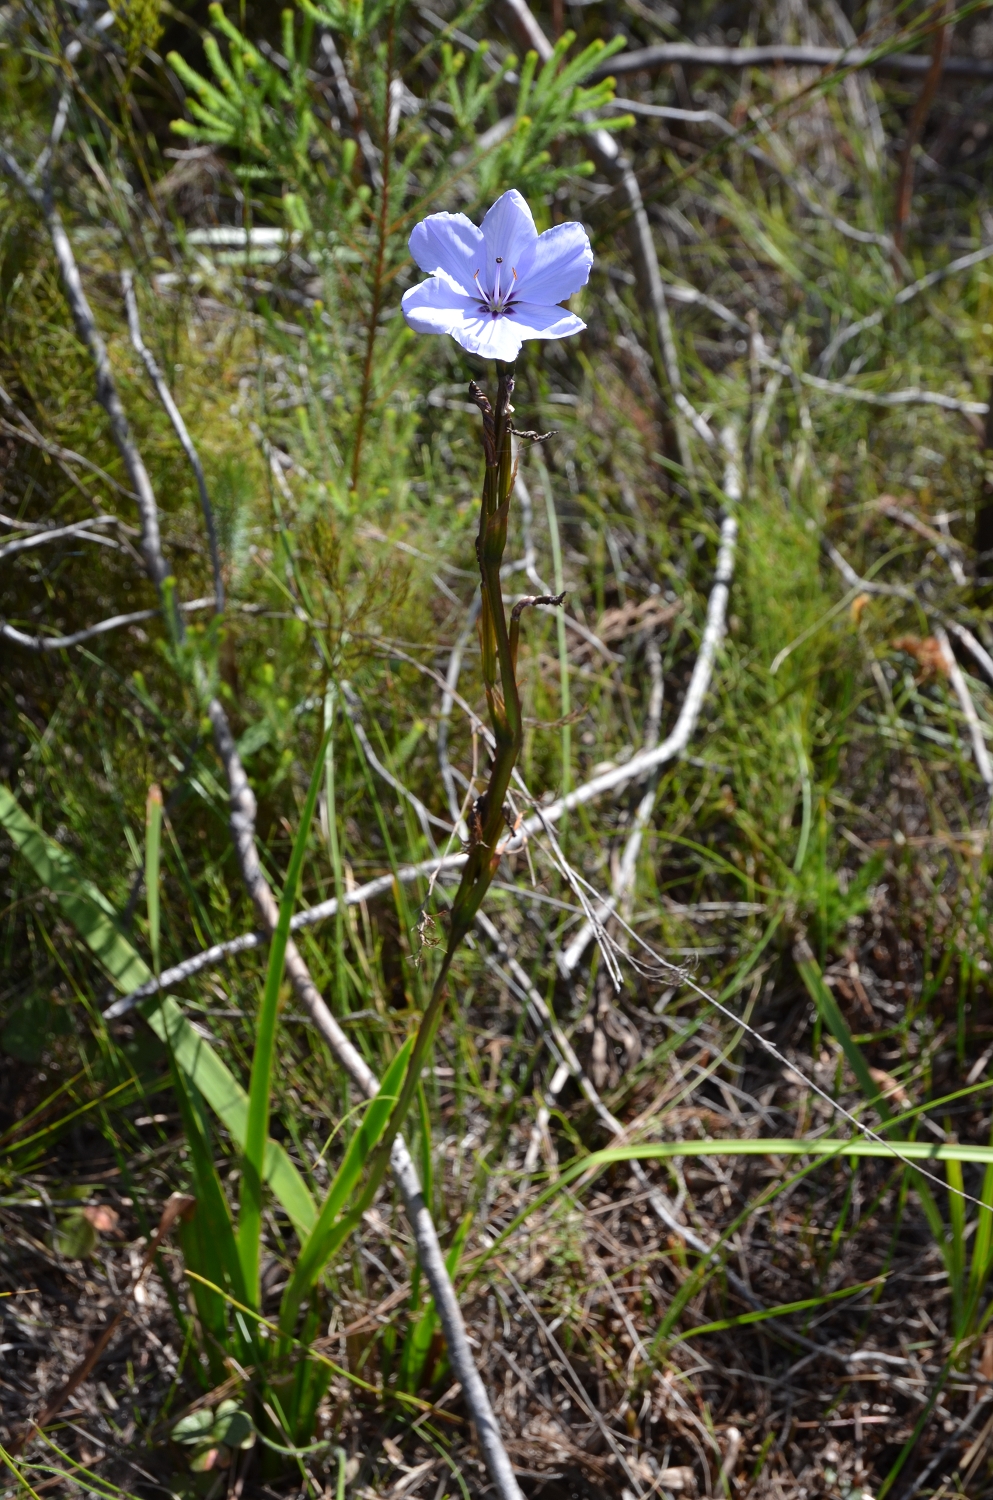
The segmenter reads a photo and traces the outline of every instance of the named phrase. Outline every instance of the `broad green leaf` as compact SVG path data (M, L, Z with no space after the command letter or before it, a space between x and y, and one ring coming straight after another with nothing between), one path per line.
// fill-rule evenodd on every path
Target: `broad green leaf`
M252 1419L248 1413L241 1408L237 1401L227 1400L221 1402L217 1409L212 1434L213 1440L221 1443L230 1448L248 1449L254 1445L256 1433Z
M31 866L42 885L51 890L61 909L122 994L141 986L152 977L149 968L120 927L112 904L81 871L74 855L44 833L26 813L5 785L0 784L0 823ZM154 1032L171 1047L179 1067L201 1093L240 1149L245 1145L248 1114L248 1095L209 1043L190 1025L177 1003L170 996L152 996L137 1007ZM263 1175L302 1240L309 1232L317 1215L313 1199L299 1172L279 1142L267 1142Z
M0 822L34 870L40 881L55 896L64 915L76 929L122 992L127 992L139 986L151 977L147 966L117 924L114 908L98 889L83 877L72 854L46 835L24 811L5 785L0 784Z
M218 1462L221 1455L221 1446L212 1444L207 1446L193 1457L190 1464L191 1471L195 1473L209 1472L218 1467Z
M203 1408L180 1419L173 1428L170 1434L174 1441L186 1444L198 1443L209 1434L214 1420L212 1411L208 1408Z
M76 1260L86 1259L92 1255L99 1242L99 1235L97 1230L81 1210L72 1210L61 1218L53 1238L53 1243L59 1254L67 1259Z
M182 1216L179 1230L185 1268L216 1285L226 1286L239 1301L244 1301L244 1285L230 1208L216 1168L203 1096L191 1086L173 1054L171 1058L175 1094L188 1147L195 1199L193 1213ZM211 1385L219 1384L225 1377L224 1353L232 1350L227 1303L196 1278L188 1276L205 1338ZM255 1364L259 1351L253 1346L254 1334L245 1339L243 1323L236 1325L233 1348L240 1363Z

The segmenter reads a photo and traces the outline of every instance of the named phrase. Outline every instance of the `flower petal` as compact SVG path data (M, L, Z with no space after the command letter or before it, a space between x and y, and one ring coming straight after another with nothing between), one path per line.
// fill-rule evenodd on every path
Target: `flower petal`
M554 226L538 237L532 254L524 265L518 265L518 285L521 296L533 303L548 304L561 302L587 283L593 261L593 254L588 235L581 224L573 221Z
M467 317L461 329L452 331L452 336L468 351L483 358L504 361L510 363L516 359L525 336L516 325L516 319L512 316L500 315L494 316L489 312L480 312L477 305L473 316Z
M585 329L586 325L581 319L559 306L525 301L515 302L511 320L522 339L555 339L567 337Z
M486 278L484 284L487 291L493 291L497 285L497 272L500 277L499 285L505 294L512 284L514 268L518 271L537 243L538 237L531 211L525 199L515 188L500 196L484 217L481 227L486 249ZM498 256L503 264L496 265Z
M479 318L478 299L469 297L453 279L442 270L433 276L405 292L401 303L403 314L409 326L417 332L457 335L467 317Z
M481 231L463 214L437 213L430 216L415 226L410 236L409 247L414 260L421 269L432 274L440 270L444 271L467 293L472 293L474 274L485 266L485 243Z

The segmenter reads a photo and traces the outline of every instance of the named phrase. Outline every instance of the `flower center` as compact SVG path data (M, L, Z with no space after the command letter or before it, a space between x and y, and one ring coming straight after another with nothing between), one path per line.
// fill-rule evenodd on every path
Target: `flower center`
M478 269L473 275L480 297L479 307L481 312L488 313L494 318L513 314L514 310L513 302L517 291L517 275L515 267L510 268L510 282L506 287L502 287L502 276L503 256L495 258L495 272L492 287L487 290L480 281L480 273Z

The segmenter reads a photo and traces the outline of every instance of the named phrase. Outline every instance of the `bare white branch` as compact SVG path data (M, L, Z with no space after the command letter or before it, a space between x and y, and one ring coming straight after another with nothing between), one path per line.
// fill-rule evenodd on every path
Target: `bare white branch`
M814 216L823 219L844 236L858 243L875 244L892 253L893 243L889 236L859 229L829 211L801 182L797 165L792 162L787 166L778 162L749 139L749 134L737 128L716 110L688 110L673 106L650 104L627 98L614 98L609 107L619 112L689 123L713 126L742 147L748 155L781 178ZM764 133L769 127L763 121Z
M217 612L223 613L225 602L223 576L215 520L201 461L186 425L152 353L143 340L132 272L124 271L121 275L132 345L144 362L146 369L187 457L195 476L208 537Z
M567 812L646 775L679 756L685 748L694 730L711 681L717 651L724 636L727 602L732 575L737 534L737 520L729 514L721 525L719 553L714 585L710 596L704 632L686 696L673 730L659 746L641 751L624 764L603 773L554 802L526 821L524 828L529 834L540 830L542 820L555 823Z
M161 612L157 607L111 617L67 636L31 636L0 620L0 636L25 649L40 652L65 650L119 628L138 623L157 617ZM214 606L213 595L186 602L178 607L184 611L193 611Z
M947 672L961 707L969 729L976 765L989 793L993 796L993 768L976 708L964 676L955 657L946 631L942 625L934 625L934 635L942 649Z
M93 532L91 528L115 524L116 518L112 516L97 516L61 527L51 527L34 531L30 536L17 539L0 547L0 561L27 550L68 537L74 536L114 547L118 545L113 539Z
M926 74L931 64L930 56L856 47L834 48L810 45L791 45L779 43L747 47L707 45L679 42L661 44L614 55L591 74L591 80L628 73L657 71L678 64L686 67L740 69L786 66L813 67L833 70L871 68L917 76ZM993 78L993 62L965 55L955 55L947 59L944 71L950 76Z

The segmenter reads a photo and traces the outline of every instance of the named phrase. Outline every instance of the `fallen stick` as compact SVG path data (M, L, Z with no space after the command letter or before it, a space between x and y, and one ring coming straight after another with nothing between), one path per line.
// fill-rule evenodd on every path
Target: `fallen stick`
M0 561L24 551L70 536L117 546L113 539L95 533L91 535L90 528L116 524L116 517L111 515L102 515L62 526L39 528L26 537L20 538L0 546Z
M937 28L933 31L931 61L905 130L897 190L893 241L896 252L902 256L905 232L912 208L916 147L926 124L947 63L953 35L952 0L943 0Z
M132 271L124 271L121 277L132 345L144 362L146 369L194 472L208 536L215 594L215 609L218 614L223 613L225 606L223 575L215 519L207 488L203 467L184 420L152 353L144 342L141 332Z
M704 633L687 692L675 726L663 742L654 748L642 751L623 764L599 775L546 807L523 823L523 831L531 835L541 830L543 821L549 823L557 821L567 812L646 775L679 756L685 748L694 730L711 681L717 651L724 636L728 596L733 570L738 526L734 516L727 515L721 525L720 544L714 584L709 599Z
M610 103L610 109L645 117L677 121L688 124L711 125L739 145L754 160L777 175L799 199L811 214L824 220L845 237L862 244L876 244L888 251L892 251L892 239L888 236L861 229L832 214L799 179L796 163L785 165L754 144L718 111L709 109L692 110L673 106L652 104L624 97L616 97Z
M933 627L935 637L942 650L946 670L961 707L968 726L977 768L986 786L988 794L993 795L993 769L977 711L963 673L954 655L947 633L942 625L937 624Z
M796 371L773 355L759 336L757 351L758 362L769 370L791 379L795 377L804 384L823 393L885 408L913 405L930 405L970 415L986 415L989 411L989 403L951 396L917 387L881 393L866 390L804 371ZM667 296L673 301L705 307L724 323L742 333L750 333L747 324L724 305L694 288L669 283L666 287ZM905 292L918 292L960 269L976 264L993 256L993 244L929 275ZM845 336L880 323L889 308L880 310L845 331Z
M766 368L788 377L795 375L803 384L827 394L883 408L892 408L910 405L932 405L945 410L974 415L985 415L989 410L989 403L955 397L917 387L912 387L892 392L877 393L830 380L806 371L792 371L788 365L777 359L763 347L759 350L759 361Z
M589 75L589 82L616 75L641 72L652 72L676 65L687 67L713 67L734 70L775 66L792 66L843 69L869 68L914 75L927 75L933 59L925 55L897 52L884 53L877 49L772 44L750 47L730 47L699 45L679 42L658 45L615 55ZM951 56L945 62L944 71L947 76L993 79L993 61L964 56Z
M44 438L20 409L15 404L7 391L0 383L0 402L19 419L20 427L0 417L0 432L16 440L37 448L58 462L67 476L89 499L93 498L74 474L71 466L78 465L119 494L132 501L135 496L97 465L72 450L67 449Z
M44 637L28 635L7 623L0 621L0 638L5 638L25 649L41 652L69 649L115 629L152 619L162 614L158 607L111 617L67 636ZM214 606L213 595L179 604L177 607L185 612L189 612Z
M948 627L971 653L986 675L989 682L993 685L993 659L983 646L967 628L954 621L946 621Z

